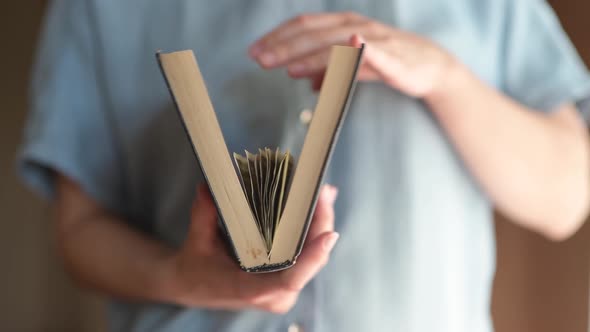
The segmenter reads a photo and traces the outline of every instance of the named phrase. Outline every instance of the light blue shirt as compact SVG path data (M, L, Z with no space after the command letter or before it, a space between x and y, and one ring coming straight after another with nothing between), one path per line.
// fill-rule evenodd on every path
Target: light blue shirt
M278 146L292 149L297 156L307 127L298 120L301 110L315 107L316 97L306 82L289 79L284 70L264 71L246 56L247 46L275 26L299 13L352 10L405 30L431 38L457 56L483 80L529 107L546 112L565 102L578 102L580 109L589 108L590 82L588 73L546 2L534 0L344 0L252 1L54 0L45 21L32 83L31 112L18 166L26 182L47 197L53 197L52 171L58 171L80 183L84 190L110 211L123 217L129 224L170 245L179 246L184 240L196 184L204 181L155 60L155 50L193 49L197 56L230 151ZM113 299L108 307L111 331L284 331L295 322L306 331L491 332L490 295L495 266L495 244L490 200L476 183L425 104L379 83L359 83L325 180L339 187L336 230L342 234L326 268L304 288L295 307L284 316L253 310L235 312L184 308L169 304L134 303Z

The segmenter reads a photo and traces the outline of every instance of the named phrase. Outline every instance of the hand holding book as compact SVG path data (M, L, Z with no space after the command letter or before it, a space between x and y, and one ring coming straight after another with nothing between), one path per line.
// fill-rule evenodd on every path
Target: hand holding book
M286 68L289 75L296 79L309 79L313 90L319 90L324 80L324 73L327 69L332 45L337 44L358 47L366 43L366 49L358 75L359 81L379 81L410 96L427 99L447 88L451 75L458 66L458 62L452 54L432 40L394 26L371 17L352 12L304 13L284 22L265 34L249 47L249 56L265 69Z
M234 310L238 309L255 308L280 313L288 311L295 302L300 291L320 270L328 261L330 252L339 235L334 232L334 213L333 206L337 193L334 187L326 185L322 187L310 229L301 254L296 265L289 269L270 274L249 274L237 268L234 259L225 248L222 238L218 235L217 211L206 185L200 185L192 210L191 223L188 235L183 246L170 260L167 282L172 302L191 307L202 307Z

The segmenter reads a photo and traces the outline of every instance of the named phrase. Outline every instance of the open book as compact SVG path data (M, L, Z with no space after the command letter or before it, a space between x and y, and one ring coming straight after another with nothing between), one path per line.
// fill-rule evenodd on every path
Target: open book
M315 110L297 164L289 152L282 152L278 149L260 149L253 154L247 151L244 155L234 154L235 169L227 148L203 79L193 52L189 50L169 53L158 52L157 56L161 69L192 144L216 205L221 222L227 234L241 269L250 272L267 272L279 270L292 266L300 252L314 211L322 179L330 156L337 139L355 84L357 70L361 59L362 49L344 46L333 46Z

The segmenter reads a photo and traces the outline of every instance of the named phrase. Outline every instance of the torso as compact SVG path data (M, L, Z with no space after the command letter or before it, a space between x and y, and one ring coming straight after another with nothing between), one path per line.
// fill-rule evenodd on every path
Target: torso
M296 321L307 331L490 331L489 298L494 266L493 230L489 203L458 157L441 129L424 104L378 83L360 83L358 87L325 180L339 187L336 230L342 234L328 265L303 291L296 307L284 317L255 311L231 312L183 309L168 305L113 303L110 313L113 329L117 331L142 330L150 328L167 331L279 331ZM127 215L145 224L155 236L171 245L179 245L183 241L196 184L203 179L156 63L154 54L157 49L171 50L194 49L230 151L252 150L263 146L289 148L297 155L307 127L298 120L302 109L313 109L316 99L307 82L291 80L283 70L264 71L246 57L246 46L273 27L299 13L332 10L354 10L400 28L416 32L436 40L468 64L478 75L491 84L497 82L494 43L484 39L494 27L467 20L468 1L439 1L417 4L412 0L372 1L305 1L289 2L268 0L241 2L154 1L96 2L97 16L109 89L108 93L122 139L128 191Z

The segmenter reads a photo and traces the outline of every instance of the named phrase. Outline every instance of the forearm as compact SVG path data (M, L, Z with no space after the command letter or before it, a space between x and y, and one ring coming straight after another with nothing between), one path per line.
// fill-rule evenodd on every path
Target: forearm
M206 185L200 185L191 210L190 224L185 242L179 249L171 249L133 230L108 212L83 191L77 183L63 176L57 175L56 221L58 242L67 269L78 282L113 296L134 301L146 301L167 302L185 306L227 310L260 309L283 314L293 307L300 291L319 271L328 261L330 252L336 242L337 234L333 232L334 219L333 204L336 197L336 190L327 186L322 188L304 249L298 259L297 265L287 270L265 275L246 273L240 270L218 236L218 218L217 211Z
M443 87L425 99L469 169L500 211L524 226L540 232L552 238L562 238L576 230L584 217L589 199L588 188L590 167L588 157L588 137L584 125L572 110L547 114L533 111L513 101L486 85L462 66L457 65Z
M58 227L57 233L60 252L66 268L75 280L82 285L112 296L132 300L155 301L170 301L174 298L170 288L171 282L171 275L170 258L172 254L172 250L128 227L121 221L107 214L91 214L67 227ZM73 221L63 213L58 213L58 225Z

